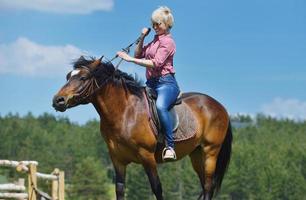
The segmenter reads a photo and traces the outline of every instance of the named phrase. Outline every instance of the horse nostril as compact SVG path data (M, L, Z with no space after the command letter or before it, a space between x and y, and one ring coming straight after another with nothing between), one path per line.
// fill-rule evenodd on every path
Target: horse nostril
M53 101L53 105L57 106L61 106L65 104L65 98L61 96L57 96L55 97L54 97Z
M64 97L59 97L56 99L56 103L59 104L63 104L65 101Z

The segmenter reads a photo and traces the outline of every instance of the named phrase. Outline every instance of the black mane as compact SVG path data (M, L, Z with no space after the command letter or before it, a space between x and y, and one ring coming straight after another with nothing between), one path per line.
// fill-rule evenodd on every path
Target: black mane
M119 70L118 68L116 71L114 66L110 61L106 61L106 62L102 61L101 64L91 71L91 75L95 77L97 81L99 86L101 86L107 83L111 82L115 84L116 85L123 85L125 89L126 88L133 94L141 98L142 98L142 93L143 85L141 80L137 79L136 80L133 76ZM81 56L78 60L73 63L73 68L76 69L80 68L83 66L87 66L94 62L96 60L93 56L88 60Z

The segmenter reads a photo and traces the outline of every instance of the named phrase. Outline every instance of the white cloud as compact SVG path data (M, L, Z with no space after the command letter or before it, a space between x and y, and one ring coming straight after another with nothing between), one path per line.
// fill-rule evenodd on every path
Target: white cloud
M297 99L290 99L276 98L270 103L264 104L261 108L261 110L264 114L269 115L273 117L280 118L287 118L295 120L305 120L306 118L306 102L301 101Z
M85 52L72 45L58 46L46 46L38 44L26 38L18 38L16 41L10 44L0 44L0 74L19 74L27 76L40 76L49 77L66 74L71 69L71 62L77 58L81 55L85 54Z
M32 10L45 12L58 13L62 13L67 14L65 13L78 14L87 14L95 11L104 10L111 10L114 4L113 0L28 0L30 1L24 0L0 0L0 9L4 9L25 10Z

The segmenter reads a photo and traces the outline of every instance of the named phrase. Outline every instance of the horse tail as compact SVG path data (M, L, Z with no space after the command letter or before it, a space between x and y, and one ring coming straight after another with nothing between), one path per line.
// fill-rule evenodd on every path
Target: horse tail
M232 131L231 122L229 121L227 132L220 151L218 155L215 172L213 178L213 194L214 192L218 193L219 189L220 190L223 178L230 162L232 147L232 142L233 138Z

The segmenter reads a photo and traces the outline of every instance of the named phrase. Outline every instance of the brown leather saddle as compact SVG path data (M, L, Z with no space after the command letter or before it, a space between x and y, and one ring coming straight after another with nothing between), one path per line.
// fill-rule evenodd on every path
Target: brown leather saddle
M193 115L190 109L182 100L182 95L180 94L175 102L171 105L169 109L173 123L174 141L181 141L186 140L194 136L196 132L196 120ZM164 139L164 136L161 124L158 115L156 105L157 94L154 90L148 87L145 87L145 92L148 103L149 115L150 125L158 140L158 142L163 143Z

